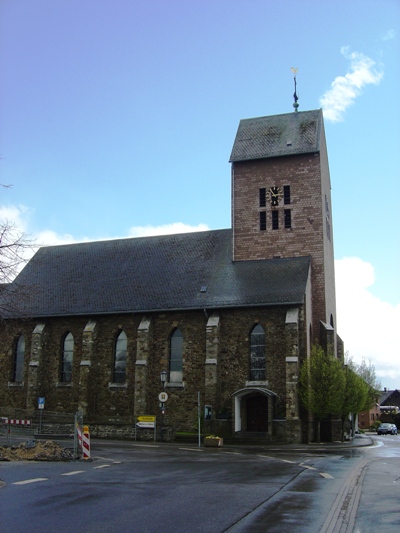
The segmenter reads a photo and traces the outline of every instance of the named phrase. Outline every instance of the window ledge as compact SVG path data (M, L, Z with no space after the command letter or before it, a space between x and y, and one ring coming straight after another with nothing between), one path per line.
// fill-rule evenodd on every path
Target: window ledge
M15 388L22 387L24 386L24 382L8 382L8 387L11 388Z
M257 386L268 386L269 384L270 383L266 380L261 380L263 381L246 381L246 387Z
M184 388L185 386L185 382L170 382L166 383L166 388Z
M127 387L127 383L119 383L109 382L108 386L110 390L111 389L117 389L115 390L122 389L126 389Z
M73 383L71 382L57 382L56 387L59 388L71 388L73 387Z

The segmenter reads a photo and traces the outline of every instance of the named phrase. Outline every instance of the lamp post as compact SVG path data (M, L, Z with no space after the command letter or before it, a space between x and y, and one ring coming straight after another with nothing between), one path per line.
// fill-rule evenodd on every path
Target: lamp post
M162 417L161 422L161 441L165 440L164 439L163 437L164 431L164 420L165 406L165 402L161 402L160 407L161 405L161 413ZM160 379L163 389L164 390L165 390L167 377L167 371L163 370L160 374Z
M160 374L160 379L164 390L165 390L167 377L167 371L163 370Z

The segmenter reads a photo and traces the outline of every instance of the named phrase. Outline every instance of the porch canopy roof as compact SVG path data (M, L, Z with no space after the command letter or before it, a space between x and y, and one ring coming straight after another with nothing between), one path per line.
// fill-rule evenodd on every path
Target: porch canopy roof
M247 395L252 392L257 392L266 395L270 397L276 397L277 395L276 393L262 386L250 386L238 390L234 392L231 396L234 397L240 397L246 395Z

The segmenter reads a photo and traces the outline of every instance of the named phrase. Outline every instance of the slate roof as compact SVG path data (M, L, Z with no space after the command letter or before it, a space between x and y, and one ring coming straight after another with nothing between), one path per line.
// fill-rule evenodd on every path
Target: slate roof
M400 392L396 389L394 390L389 390L381 391L379 402L380 407L381 406L390 405L395 405L400 406Z
M255 261L232 262L232 231L228 229L175 235L124 239L45 247L40 249L6 291L12 298L14 311L8 311L8 317L17 316L35 317L104 314L169 310L207 309L266 305L303 304L310 261L309 257ZM0 305L4 309L4 293Z
M262 158L319 152L320 148L320 141L323 124L322 109L309 111L246 119L240 121L229 162L236 162Z

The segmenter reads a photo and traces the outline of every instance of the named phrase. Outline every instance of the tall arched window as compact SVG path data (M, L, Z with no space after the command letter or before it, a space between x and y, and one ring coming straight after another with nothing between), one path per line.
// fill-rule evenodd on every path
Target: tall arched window
M169 381L172 383L181 383L183 379L183 337L181 332L179 329L175 329L170 338L169 368Z
M265 346L265 333L263 327L258 323L253 329L250 336L250 381L264 381L266 378L266 369Z
M72 383L72 366L73 362L74 342L73 334L69 332L64 338L62 350L61 367L61 382L68 383Z
M25 340L23 335L20 335L15 344L14 352L13 369L12 382L22 382L23 380L24 365L25 345Z
M122 329L116 337L114 352L114 358L113 381L115 383L124 383L126 380L126 365L127 343L127 337L124 331Z

